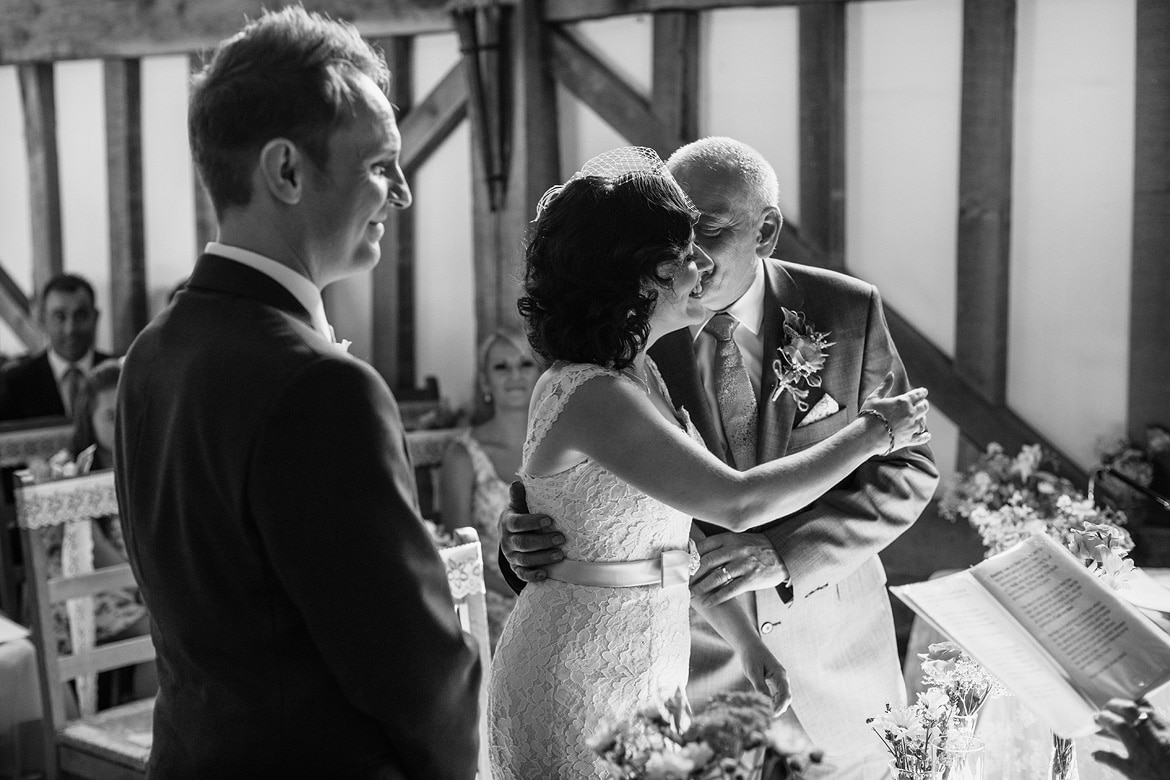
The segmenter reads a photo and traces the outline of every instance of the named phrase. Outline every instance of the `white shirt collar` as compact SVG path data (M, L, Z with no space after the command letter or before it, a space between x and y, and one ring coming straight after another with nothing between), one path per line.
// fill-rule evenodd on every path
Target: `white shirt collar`
M743 295L723 311L735 317L750 333L758 336L762 326L764 310L765 282L765 271L764 262L760 261L757 265L752 283ZM693 337L697 338L710 318L709 316L703 323L691 327Z
M91 371L94 361L94 350L92 349L88 352L80 359L72 363L66 360L50 348L47 352L49 363L55 379L56 383L60 384L64 377L65 372L72 366L75 366L87 374Z
M328 322L320 292L312 281L287 266L260 254L238 247L212 241L207 244L204 251L209 254L221 256L244 265L268 276L285 288L298 300L310 315L315 329L332 342L334 339L332 329Z

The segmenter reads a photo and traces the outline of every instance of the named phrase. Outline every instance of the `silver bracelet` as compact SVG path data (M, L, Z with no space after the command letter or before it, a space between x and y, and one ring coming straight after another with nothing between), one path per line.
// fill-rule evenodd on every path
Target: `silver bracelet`
M873 409L863 409L858 414L858 418L869 415L875 417L881 421L885 427L889 438L889 447L882 455L882 457L888 456L894 450L895 444L895 434L887 418L879 412Z

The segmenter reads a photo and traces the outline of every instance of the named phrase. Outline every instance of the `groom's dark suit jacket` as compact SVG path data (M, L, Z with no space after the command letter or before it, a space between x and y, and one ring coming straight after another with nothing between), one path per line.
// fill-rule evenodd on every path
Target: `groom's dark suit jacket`
M368 365L344 353L312 328L309 314L286 289L259 272L224 258L204 255L183 292L135 341L127 356L119 391L117 487L129 557L152 618L161 682L156 708L150 771L155 777L303 777L470 778L475 774L478 659L455 616L442 564L418 515L413 476L397 406L385 383Z

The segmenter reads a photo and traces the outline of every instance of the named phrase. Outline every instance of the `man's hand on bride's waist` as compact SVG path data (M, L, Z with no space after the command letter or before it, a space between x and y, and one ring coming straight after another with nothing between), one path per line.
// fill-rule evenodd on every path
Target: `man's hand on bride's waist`
M559 547L565 543L565 537L554 528L552 519L546 515L528 513L524 488L521 482L512 482L510 489L510 505L501 514L499 521L500 550L516 575L526 582L537 582L545 579L547 575L543 567L561 560L565 557Z

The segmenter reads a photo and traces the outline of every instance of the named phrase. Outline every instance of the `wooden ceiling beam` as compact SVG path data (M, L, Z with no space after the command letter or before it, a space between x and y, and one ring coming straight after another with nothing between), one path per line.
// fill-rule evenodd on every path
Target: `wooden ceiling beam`
M544 18L549 22L564 23L606 18L615 16L641 14L669 11L701 11L725 9L795 6L820 6L842 5L846 2L860 2L864 0L545 0ZM871 2L878 0L865 0Z
M653 148L665 159L680 143L676 133L670 131L652 110L650 102L631 87L607 65L590 52L564 29L557 28L550 36L551 62L555 78L632 144Z
M242 4L236 0L153 0L148 3L119 0L6 0L0 4L0 64L95 58L131 58L163 54L180 54L213 48L219 41L237 32L245 20L245 10L252 16L258 15L261 3ZM366 39L449 31L452 27L446 8L447 0L303 0L304 7L340 19L353 20ZM270 0L262 5L273 10L298 0Z
M653 52L651 110L676 137L675 147L695 139L698 134L698 114L699 14L692 12L662 12L653 16Z

